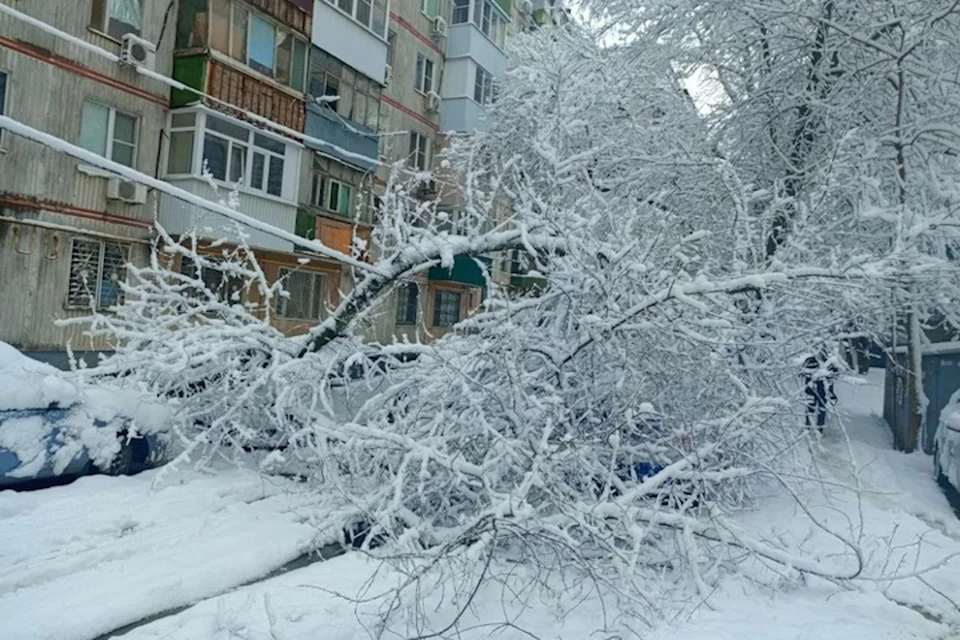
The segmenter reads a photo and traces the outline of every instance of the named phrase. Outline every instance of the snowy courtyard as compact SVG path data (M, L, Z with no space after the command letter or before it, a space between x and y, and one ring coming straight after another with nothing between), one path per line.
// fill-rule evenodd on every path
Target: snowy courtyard
M311 524L311 497L301 484L226 466L216 473L176 472L158 478L159 470L125 478L87 477L65 486L29 492L0 492L0 560L5 568L0 579L0 613L4 638L19 640L88 640L111 637L161 640L305 640L309 639L358 640L377 636L379 615L389 603L379 596L402 577L379 563L356 552L326 560L302 555L326 543ZM577 600L554 601L547 592L508 593L502 585L486 584L446 638L583 638L604 626L611 636L631 630L656 640L841 639L919 638L941 640L960 637L960 559L956 558L914 579L910 575L960 552L960 522L933 478L929 456L893 452L889 430L879 417L882 376L875 369L867 379L848 379L839 386L840 411L820 441L811 441L824 483L806 497L808 507L833 526L854 528L867 554L865 573L881 574L895 561L902 579L839 585L813 578L775 590L762 583L762 568L724 579L705 603L691 602L672 622L647 629L586 589ZM788 497L772 492L743 517L743 525L759 538L787 541L823 560L831 554L829 536L812 528ZM391 637L415 637L442 631L456 619L459 611L448 603L432 608L435 594L424 592L419 604L426 620L395 619ZM523 569L517 569L516 583L523 584ZM862 485L859 503L854 487Z

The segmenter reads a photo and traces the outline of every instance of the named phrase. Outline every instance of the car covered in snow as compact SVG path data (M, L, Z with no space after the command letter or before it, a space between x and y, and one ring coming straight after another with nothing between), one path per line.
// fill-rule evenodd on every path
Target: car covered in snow
M84 384L73 376L46 364L27 357L8 344L0 342L0 489L60 478L68 478L98 472L116 475L137 473L161 460L166 439L167 409L127 390Z
M953 394L941 413L940 423L936 435L935 442L934 461L936 478L941 485L950 484L955 490L960 490L960 390Z

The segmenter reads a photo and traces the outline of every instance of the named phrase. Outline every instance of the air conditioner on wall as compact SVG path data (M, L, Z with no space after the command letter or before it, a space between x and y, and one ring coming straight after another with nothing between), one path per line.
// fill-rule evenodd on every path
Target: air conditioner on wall
M441 16L436 16L432 21L431 32L433 36L442 37L447 37L447 21Z
M389 86L393 78L393 70L392 66L388 64L385 68L384 85Z
M107 190L107 198L111 200L118 200L132 204L142 204L146 202L147 189L146 186L133 181L120 178L112 178L108 181Z
M120 55L120 62L132 66L143 67L147 69L153 70L155 66L156 47L150 42L139 37L129 32L122 37L122 43Z
M426 110L431 113L436 113L439 111L441 103L441 98L439 94L434 91L430 91L426 97Z

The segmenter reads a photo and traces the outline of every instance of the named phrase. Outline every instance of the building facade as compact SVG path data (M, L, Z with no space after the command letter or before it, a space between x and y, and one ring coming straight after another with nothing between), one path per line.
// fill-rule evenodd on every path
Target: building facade
M126 262L143 263L148 255L156 194L56 151L0 130L0 301L0 338L40 358L62 363L66 344L81 352L109 349L111 345L89 342L80 326L59 327L54 320L73 318L118 303L123 295L116 283L126 278ZM167 85L138 74L134 66L113 61L15 18L0 13L0 113L144 173L155 176L169 93ZM52 7L50 3L0 2L117 56L134 46L160 74L170 75L175 33L164 19L170 0L75 0Z
M437 158L449 137L482 130L495 96L494 82L506 68L504 45L509 34L534 23L541 4L506 0L78 0L45 12L37 4L0 0L70 35L66 39L0 13L0 112L206 199L237 202L241 212L287 232L362 258L376 255L372 240L379 197L393 169L422 180L417 197L433 200L454 231L460 204L458 191L438 168ZM0 305L0 338L40 358L61 362L68 343L76 351L109 351L112 345L88 342L79 326L60 327L53 321L75 317L121 302L118 282L126 279L126 262L145 263L151 247L155 219L172 236L196 236L204 253L217 254L245 237L271 281L282 278L289 295L272 310L276 326L288 334L302 333L317 323L353 284L349 269L260 230L242 229L213 213L75 161L63 153L0 132L0 294L18 303ZM366 330L377 341L436 339L476 309L482 300L486 277L474 259L458 258L451 269L436 267L396 288ZM197 276L234 300L239 289L221 273L209 268ZM78 46L72 36L120 56L140 47L134 63L117 63ZM140 66L192 88L186 91L138 72ZM242 291L243 302L260 305L257 291ZM175 264L176 269L195 273L195 264Z

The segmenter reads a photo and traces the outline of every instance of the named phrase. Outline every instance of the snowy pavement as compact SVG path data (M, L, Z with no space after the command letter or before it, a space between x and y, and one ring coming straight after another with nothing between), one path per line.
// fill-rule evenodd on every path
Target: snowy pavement
M289 491L291 482L264 478L253 472L231 468L213 476L190 473L177 476L176 485L151 487L157 470L133 477L86 477L66 486L25 493L0 492L0 635L5 640L87 640L158 613L195 602L266 575L312 548L317 534L304 513L305 497Z
M306 520L309 505L280 480L267 482L252 473L233 470L214 477L195 476L152 493L149 478L86 478L70 486L26 494L0 493L0 563L0 617L3 639L88 640L141 618L193 602L198 604L135 627L120 636L125 640L362 640L376 636L378 619L390 601L377 597L400 579L398 574L359 554L349 554L238 588L301 554L317 535ZM723 577L708 606L695 602L668 625L649 629L586 592L572 611L562 612L577 602L569 597L557 602L542 594L518 597L495 583L479 591L473 605L446 636L466 639L495 638L588 638L601 625L630 637L630 628L653 640L863 640L912 638L934 640L960 639L960 558L917 578L865 581L848 588L817 579L760 584L764 567L745 568L743 575ZM877 579L895 568L906 574L960 551L960 524L933 479L931 458L922 454L905 455L890 449L890 433L880 418L878 376L874 372L867 385L849 381L840 385L841 415L822 438L810 440L817 465L809 472L828 481L812 485L807 500L813 513L827 525L858 540L866 555L864 577ZM791 500L773 493L741 521L759 537L787 541L823 561L837 551L837 541L811 525ZM422 592L416 603L427 618L421 621L401 610L387 635L410 637L445 628L459 611L437 593ZM860 483L862 499L848 489Z

